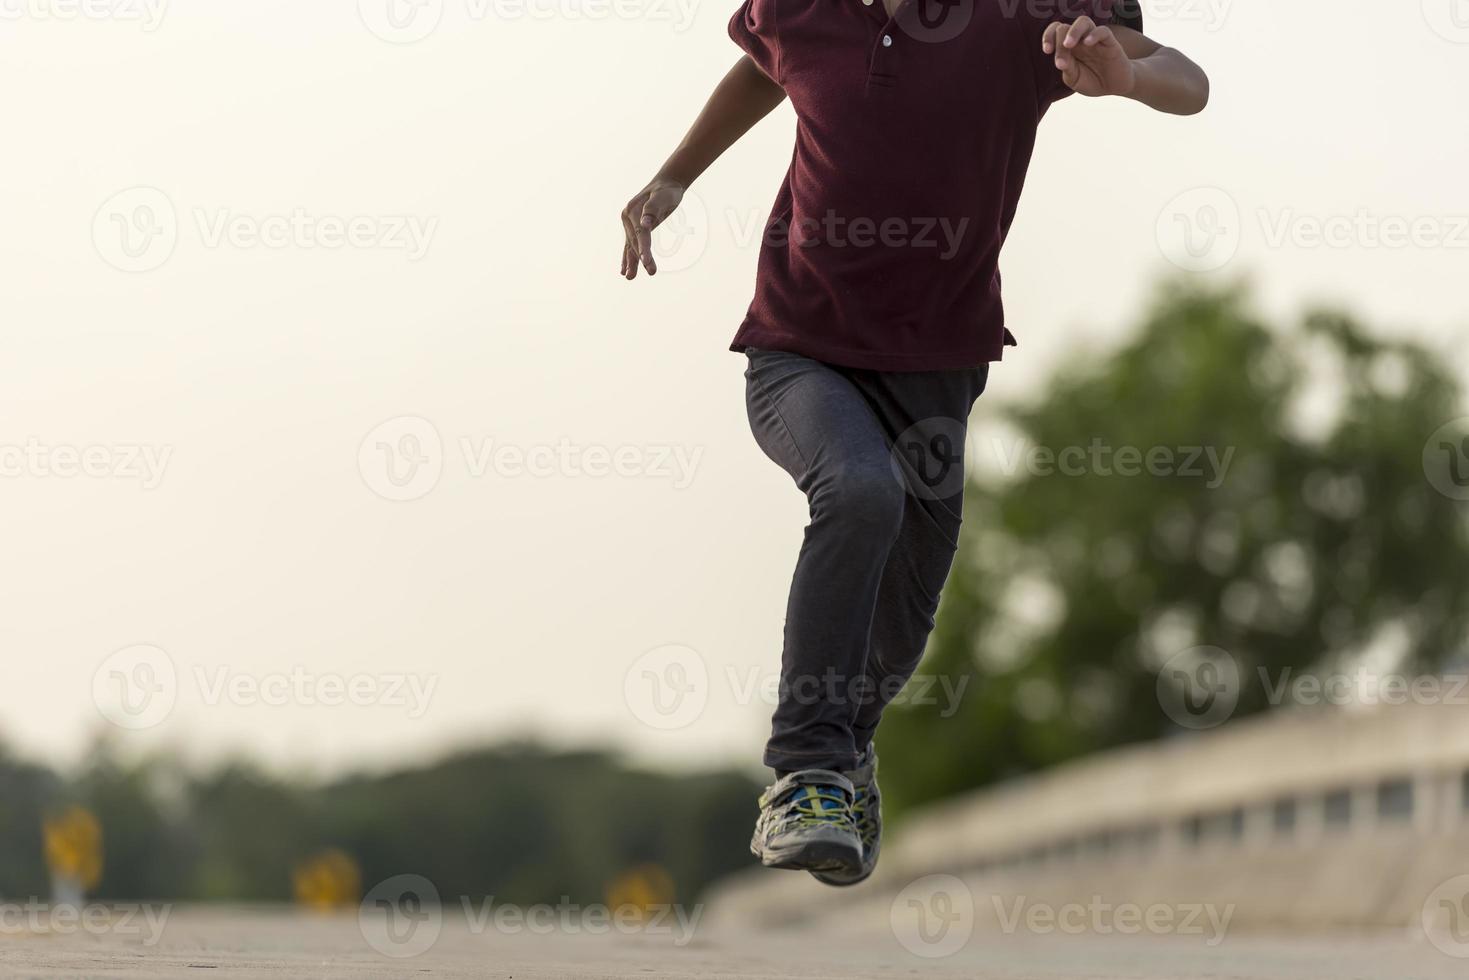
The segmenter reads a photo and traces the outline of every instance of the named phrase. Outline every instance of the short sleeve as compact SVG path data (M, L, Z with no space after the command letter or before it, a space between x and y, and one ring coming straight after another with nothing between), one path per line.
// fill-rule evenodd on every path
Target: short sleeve
M1044 104L1054 103L1075 93L1066 85L1054 63L1054 57L1041 50L1039 40L1046 27L1056 21L1072 22L1086 15L1100 25L1123 26L1142 31L1141 0L1059 0L1055 5L1055 16L1040 22L1035 48L1040 76L1040 89Z
M1143 32L1143 17L1141 0L1113 0L1112 22L1113 26L1123 26L1139 32Z
M778 83L780 79L779 39L776 16L776 0L746 0L730 19L729 33L732 38L767 76Z

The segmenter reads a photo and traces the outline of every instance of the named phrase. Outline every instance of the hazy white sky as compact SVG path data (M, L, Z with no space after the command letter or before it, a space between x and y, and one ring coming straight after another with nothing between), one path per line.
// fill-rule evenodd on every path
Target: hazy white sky
M740 359L724 349L750 298L758 228L788 163L794 118L782 108L708 174L656 280L620 281L618 209L660 163L737 52L724 33L733 0L429 0L390 11L385 1L0 0L0 84L7 93L0 232L5 288L0 327L1 739L29 754L66 762L104 729L134 747L175 744L203 757L234 748L298 769L406 759L462 741L525 732L572 742L611 741L659 759L754 761L764 734L787 584L805 503L751 442L744 416ZM1463 94L1469 75L1469 5L1463 0L1297 4L1150 0L1149 33L1192 54L1213 77L1213 105L1193 120L1156 117L1135 104L1071 99L1048 118L1004 267L1011 327L1021 340L979 407L1024 391L1059 362L1114 339L1173 260L1213 277L1251 276L1272 313L1323 300L1348 305L1385 330L1416 332L1458 352L1469 316ZM699 690L667 716L649 702L648 672Z

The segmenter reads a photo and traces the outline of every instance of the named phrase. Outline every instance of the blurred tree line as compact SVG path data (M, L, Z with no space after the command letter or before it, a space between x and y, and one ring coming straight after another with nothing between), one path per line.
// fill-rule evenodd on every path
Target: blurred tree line
M465 897L520 904L604 902L611 883L630 868L651 865L670 878L675 901L690 902L709 881L749 863L746 847L758 787L746 776L734 773L662 774L630 768L609 754L552 751L529 744L466 751L425 766L316 784L287 780L241 762L196 775L164 757L125 763L103 742L84 771L68 778L0 754L0 898L48 897L51 885L43 853L42 823L65 807L79 806L95 815L103 831L103 873L92 895L101 899L292 901L294 873L322 851L340 852L356 863L364 889L397 874L413 873L430 879L446 902Z
M1350 670L1368 656L1375 669L1415 676L1463 664L1469 615L1469 425L1441 429L1464 413L1455 376L1439 355L1415 342L1377 339L1349 316L1324 311L1307 317L1301 329L1272 329L1252 312L1244 289L1207 290L1175 284L1163 290L1131 341L1113 353L1079 355L1032 400L1002 410L1009 436L974 441L980 473L970 484L961 550L921 672L967 685L957 704L897 705L880 731L885 795L893 812L1108 748L1184 732L1163 706L1158 673L1170 659L1199 646L1218 648L1197 656L1231 659L1238 672L1236 719L1272 706L1268 691L1286 672ZM1173 466L1123 476L1120 447L1172 449ZM1184 466L1189 447L1214 451ZM977 421L994 411L981 399Z

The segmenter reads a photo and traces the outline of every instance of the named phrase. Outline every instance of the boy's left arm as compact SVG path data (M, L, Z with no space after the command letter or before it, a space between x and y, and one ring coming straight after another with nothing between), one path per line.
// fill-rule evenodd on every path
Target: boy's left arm
M1085 15L1070 23L1057 22L1048 26L1042 38L1042 51L1054 57L1055 65L1066 85L1080 94L1094 97L1111 95L1128 97L1163 112L1186 115L1202 112L1209 99L1209 81L1203 70L1179 51L1163 46L1132 28L1101 26Z

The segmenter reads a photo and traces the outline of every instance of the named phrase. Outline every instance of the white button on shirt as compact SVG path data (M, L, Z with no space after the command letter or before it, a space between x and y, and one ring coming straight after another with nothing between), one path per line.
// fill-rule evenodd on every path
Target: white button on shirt
M891 47L893 43L893 38L889 35L884 35L882 39L882 43L884 47Z

